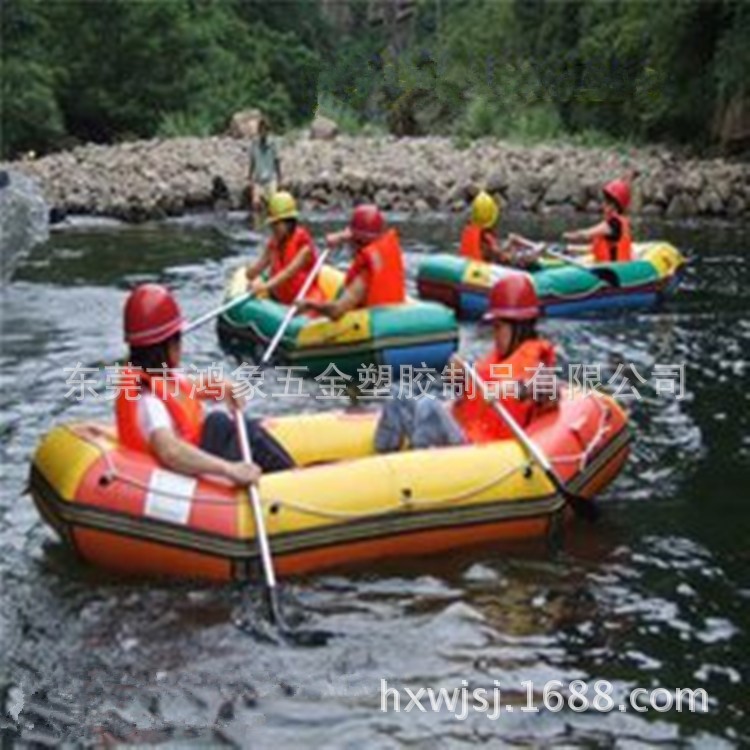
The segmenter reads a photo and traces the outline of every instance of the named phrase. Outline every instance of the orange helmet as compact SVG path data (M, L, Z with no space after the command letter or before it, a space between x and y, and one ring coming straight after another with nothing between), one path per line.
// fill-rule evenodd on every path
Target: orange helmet
M179 306L171 292L162 285L149 283L140 285L131 292L126 301L124 311L124 333L126 343L133 347L145 347L164 342L183 329L184 321Z
M603 189L604 195L615 201L622 212L626 211L630 205L631 195L629 184L623 180L617 179L606 184Z
M482 318L483 322L491 323L497 320L522 321L534 320L539 317L541 311L537 294L534 286L528 274L520 272L511 272L492 287L489 297L489 308Z

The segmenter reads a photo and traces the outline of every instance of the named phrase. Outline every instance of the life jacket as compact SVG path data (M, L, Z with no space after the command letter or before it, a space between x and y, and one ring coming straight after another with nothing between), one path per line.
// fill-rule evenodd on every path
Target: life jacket
M598 236L593 239L592 248L592 253L597 263L626 262L632 260L632 242L629 218L609 209L605 214L606 220L614 217L618 219L621 225L621 232L619 240L615 241L603 235Z
M478 261L486 261L483 251L483 243L487 244L494 249L497 247L497 241L494 235L490 230L484 229L475 224L470 223L463 229L459 251L460 255L467 258Z
M268 243L271 260L271 276L275 276L286 268L305 247L311 248L312 252L309 261L290 278L285 282L275 287L272 292L273 297L281 303L289 305L294 302L314 266L318 256L312 237L307 229L298 225L280 247L275 237L271 238ZM305 296L305 300L324 301L325 297L316 277L310 286Z
M475 370L480 380L485 383L518 381L525 382L533 377L533 370L541 364L547 367L553 367L556 360L553 345L544 339L531 339L524 342L508 357L500 359L495 350L476 363ZM485 443L509 438L513 435L503 419L483 397L481 389L474 388L474 382L468 382L461 397L454 403L452 412L468 440L473 443ZM525 427L530 423L536 410L536 403L530 398L522 400L509 393L503 396L501 389L499 393L501 403L520 426ZM490 388L489 394L497 393Z
M405 300L405 274L403 256L397 232L393 229L388 231L366 246L358 250L345 278L345 288L360 276L366 283L367 291L362 307L370 307L382 305L402 304Z
M172 420L175 431L180 438L194 445L199 445L204 422L204 415L202 403L192 395L194 384L186 377L177 373L168 377L154 376L136 368L128 368L121 373L127 383L140 382L142 390L147 389L164 404ZM152 453L150 445L141 429L138 416L139 408L139 399L125 398L132 393L126 388L122 388L117 396L115 406L117 427L120 441L125 447L141 452Z

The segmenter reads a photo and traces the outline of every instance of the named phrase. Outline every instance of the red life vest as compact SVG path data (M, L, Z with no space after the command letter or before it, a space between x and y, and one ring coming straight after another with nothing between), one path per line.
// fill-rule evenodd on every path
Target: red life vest
M531 339L524 342L509 356L501 360L494 350L476 363L475 369L479 378L485 383L518 381L525 382L533 376L533 370L541 364L548 367L553 367L556 360L553 345L544 339ZM485 443L509 438L513 435L502 418L481 395L481 390L474 389L474 383L469 383L461 396L455 403L452 412L454 417L461 426L466 437L473 443ZM531 398L521 400L510 394L499 398L502 404L521 427L527 426L532 419L536 405Z
M493 233L489 230L483 229L477 225L470 223L463 229L459 251L460 255L467 258L478 261L488 261L483 250L483 245L487 245L493 250L497 248L497 241Z
M393 228L365 247L358 250L345 278L345 288L358 278L362 278L366 285L367 292L362 307L370 307L382 305L401 304L406 300L403 256L397 232Z
M298 225L286 239L281 247L274 236L268 242L271 260L271 276L275 276L289 266L299 253L307 247L311 249L312 253L305 265L286 281L273 289L272 294L277 301L288 305L293 303L313 268L318 256L312 237L307 229ZM324 301L325 297L316 277L310 286L305 296L306 300Z
M615 241L603 235L598 236L593 239L592 248L592 253L597 263L626 262L632 260L632 240L629 220L624 216L612 210L605 211L605 219L614 217L618 219L621 225L621 232L619 240Z
M135 368L123 370L124 383L140 382L142 390L146 387L150 393L163 402L172 420L175 431L180 438L194 445L199 445L204 421L203 405L193 395L193 384L187 377L177 374L167 378L151 375ZM116 411L116 423L121 444L136 451L152 453L151 447L147 438L142 432L138 418L139 400L126 398L127 388L122 388L117 396L115 407Z

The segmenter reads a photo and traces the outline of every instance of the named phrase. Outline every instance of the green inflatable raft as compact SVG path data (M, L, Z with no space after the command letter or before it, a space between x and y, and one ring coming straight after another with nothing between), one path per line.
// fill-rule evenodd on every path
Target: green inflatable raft
M607 269L607 276L603 278L582 268L557 261L542 261L535 270L528 269L546 316L573 317L616 310L654 307L676 287L686 261L677 249L665 242L634 244L635 260L629 262L592 265L592 268ZM441 253L425 257L418 268L417 287L421 298L441 302L455 310L460 319L477 319L487 310L489 290L503 276L519 270L498 265L475 261L453 254ZM606 278L614 279L614 283L607 283Z
M332 365L358 383L358 371L370 365L391 366L394 380L399 376L401 366L426 367L442 370L458 347L458 328L454 312L438 303L410 300L403 304L374 307L352 311L335 322L323 317L296 316L292 319L273 358L273 363L280 366L307 368L295 374L316 377L327 372ZM237 305L219 318L218 327L220 342L223 348L240 359L249 358L257 362L279 328L289 307L265 297L250 299ZM343 281L343 273L324 265L319 278L328 299L336 298ZM242 267L230 279L226 295L227 301L244 293L246 288L245 273Z

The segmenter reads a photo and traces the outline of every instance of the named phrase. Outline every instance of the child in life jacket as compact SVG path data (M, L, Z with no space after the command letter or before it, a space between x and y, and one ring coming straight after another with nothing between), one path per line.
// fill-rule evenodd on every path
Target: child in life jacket
M536 292L527 274L510 274L496 283L491 292L489 308L482 321L493 326L494 347L476 363L475 369L481 381L489 385L495 384L502 404L520 426L524 429L540 411L550 407L557 393L534 387L533 379L540 368L554 368L556 360L553 344L537 335L536 324L540 309ZM483 391L471 381L450 407L436 400L395 398L386 404L376 429L375 444L377 452L391 452L399 449L406 440L412 448L483 443L510 438L512 433L502 418L487 401Z
M343 231L328 235L326 239L328 246L333 247L347 242L353 250L354 257L345 277L343 289L336 300L327 302L308 300L298 306L300 310L316 312L336 321L351 310L384 305L402 304L406 299L406 284L403 255L396 229L386 229L384 216L374 204L358 205L353 212L348 227Z
M285 191L273 193L269 201L267 223L271 226L272 235L259 258L247 267L248 290L256 294L267 293L274 299L286 305L292 304L301 290L308 276L313 270L318 256L311 234L307 229L298 223L299 215L295 200L291 194ZM316 277L306 293L306 299L324 301L324 296ZM268 277L265 281L261 275L264 271L268 271Z
M592 254L596 263L626 262L633 259L630 223L626 215L631 201L631 192L628 183L620 179L607 183L603 189L603 219L598 224L585 229L570 231L563 234L565 240L575 243L587 243L583 245L568 245L567 252L574 254Z
M169 470L192 476L207 474L220 476L237 485L249 485L257 482L262 472L289 468L293 464L286 453L255 420L245 420L255 463L248 464L242 461L234 420L224 411L217 409L205 414L203 403L207 400L220 400L236 408L242 408L243 399L233 394L232 383L215 377L205 386L180 373L181 338L184 322L179 306L169 290L159 284L143 284L134 289L126 300L124 315L124 338L129 347L129 364L122 376L129 385L119 390L115 404L117 428L120 442L124 447L150 454Z
M499 204L486 192L481 190L473 200L471 208L471 219L462 233L459 250L461 256L472 260L511 266L527 267L537 259L538 253L533 252L534 244L515 234L510 234L504 243L500 242L495 230L501 214Z

